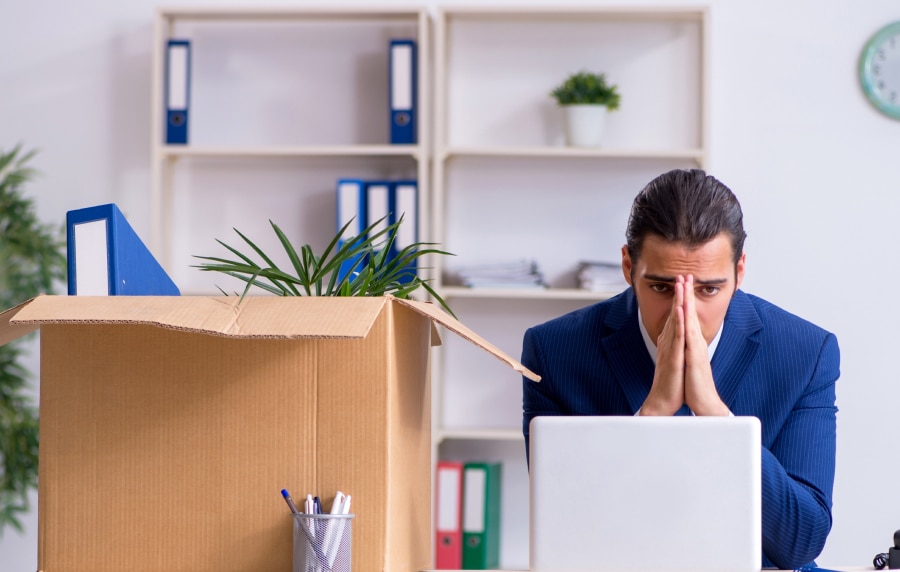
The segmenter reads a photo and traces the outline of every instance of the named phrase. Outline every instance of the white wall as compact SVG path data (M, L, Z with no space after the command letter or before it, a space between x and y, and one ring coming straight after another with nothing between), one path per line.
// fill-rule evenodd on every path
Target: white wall
M892 453L894 435L900 434L900 389L894 364L900 309L892 304L894 285L900 281L900 269L891 261L900 200L900 123L879 115L866 102L856 82L856 62L863 43L878 27L900 17L894 0L832 0L826 9L816 0L708 0L712 8L710 171L729 185L743 202L748 233L748 273L743 287L837 333L842 349L842 378L838 386L839 430L833 530L820 565L863 565L890 545L894 530L900 528L900 502L893 497L900 457ZM66 210L104 202L118 202L139 234L149 237L150 82L153 0L65 2L61 0L35 0L31 2L4 2L0 27L0 147L7 149L19 141L42 150L33 163L44 175L29 187L45 222L61 223ZM36 517L30 517L24 537L10 530L0 542L0 572L36 570ZM462 4L455 0L430 1L429 6Z

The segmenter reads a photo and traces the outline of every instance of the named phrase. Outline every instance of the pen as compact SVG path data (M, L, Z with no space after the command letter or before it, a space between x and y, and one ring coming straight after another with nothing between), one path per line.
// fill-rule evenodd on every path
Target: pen
M346 524L345 520L341 519L337 524L338 527L331 547L326 549L326 554L328 557L328 563L329 567L332 567L340 549L341 540ZM351 499L351 495L345 495L343 504L341 506L339 512L340 515L348 515L349 513Z
M306 499L304 505L304 513L307 515L311 515L315 513L314 508L313 502L313 498L311 494L307 494ZM306 525L310 532L315 533L314 522L312 518L306 517Z
M306 537L309 542L308 546L311 548L316 555L317 560L324 561L327 557L319 546L317 540L307 526L301 524L298 528ZM293 514L300 514L289 493L286 489L282 489L281 493Z
M322 514L322 510L320 498L316 495L313 499L313 514L319 515ZM323 540L320 538L322 530L322 527L326 525L326 523L320 522L319 518L314 520L316 538L317 537L319 540Z
M300 512L295 505L289 493L286 489L281 489L281 493L290 509L293 514L297 514Z
M315 547L316 553L319 557L313 568L310 572L323 572L322 567L327 558L324 548L321 544L323 540L322 535L322 531L325 524L317 519L310 519L311 531L317 543ZM308 494L308 499L311 508L310 513L314 515L320 515L322 511L319 497Z
M332 522L340 519L328 519L325 526L323 547L323 551L326 557L330 556L332 549L333 538L337 527L337 522ZM337 491L332 504L330 512L331 515L340 515L341 513L342 506L345 500L345 495L341 491Z

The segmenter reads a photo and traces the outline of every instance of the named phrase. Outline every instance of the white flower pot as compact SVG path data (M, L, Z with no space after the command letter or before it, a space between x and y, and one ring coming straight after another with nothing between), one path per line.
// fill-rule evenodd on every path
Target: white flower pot
M601 146L604 125L608 110L605 105L583 104L562 105L565 117L566 139L568 145L578 147L597 147Z

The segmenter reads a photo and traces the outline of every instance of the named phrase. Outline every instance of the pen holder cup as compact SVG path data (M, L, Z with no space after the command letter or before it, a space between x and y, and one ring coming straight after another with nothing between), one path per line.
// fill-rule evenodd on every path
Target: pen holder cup
M303 514L293 514L293 572L351 572L352 520L355 515Z

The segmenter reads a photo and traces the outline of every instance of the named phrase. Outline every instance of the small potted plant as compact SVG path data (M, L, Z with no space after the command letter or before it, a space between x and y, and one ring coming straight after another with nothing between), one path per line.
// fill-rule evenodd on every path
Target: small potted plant
M620 96L617 91L617 86L607 82L605 74L580 71L570 75L550 93L565 111L567 143L572 146L587 147L597 147L601 144L605 119L608 112L618 109L620 101Z

